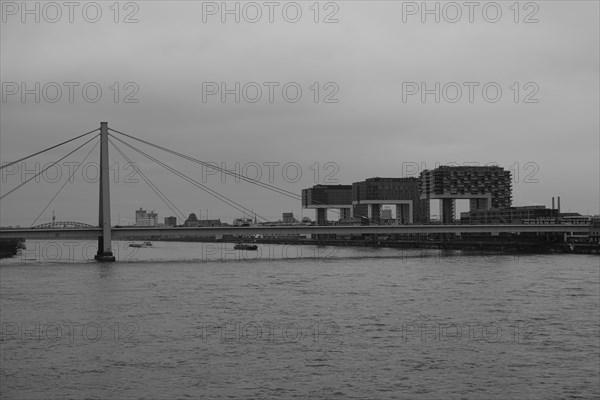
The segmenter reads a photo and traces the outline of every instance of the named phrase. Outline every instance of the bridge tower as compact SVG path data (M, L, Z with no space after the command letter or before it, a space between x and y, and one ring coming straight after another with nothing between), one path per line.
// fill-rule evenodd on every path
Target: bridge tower
M109 164L108 141L108 122L101 122L100 131L100 167L99 190L99 225L102 229L102 233L98 240L98 250L95 259L102 262L113 262L116 260L112 252L111 243L111 220L110 209Z

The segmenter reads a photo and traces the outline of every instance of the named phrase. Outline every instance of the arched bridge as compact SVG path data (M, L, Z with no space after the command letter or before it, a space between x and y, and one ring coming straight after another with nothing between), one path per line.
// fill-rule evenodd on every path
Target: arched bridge
M91 225L79 222L71 221L56 221L54 222L41 224L33 227L30 229L82 229L97 228Z

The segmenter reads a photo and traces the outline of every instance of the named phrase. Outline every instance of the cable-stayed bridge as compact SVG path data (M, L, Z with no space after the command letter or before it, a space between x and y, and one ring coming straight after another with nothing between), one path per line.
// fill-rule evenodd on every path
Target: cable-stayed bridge
M247 227L231 227L227 226L215 227L116 227L111 225L109 162L109 144L127 161L134 165L116 143L123 145L159 165L170 172L240 212L254 216L265 222L270 222L266 218L243 206L234 200L215 191L197 180L141 150L126 140L132 140L152 147L194 163L211 168L280 195L301 201L300 195L200 160L195 158L122 132L109 128L107 122L101 122L100 128L88 132L15 161L3 164L0 170L48 151L96 133L77 148L7 192L0 196L0 201L40 175L59 162L95 140L95 144L83 159L82 164L100 143L100 156L98 226L93 226L75 221L62 221L33 226L70 180L66 181L47 204L29 229L0 229L0 239L14 238L33 239L98 239L97 261L115 261L111 247L111 240L154 237L196 237L230 235L242 235L246 236L258 234L269 235L310 234L325 235L331 234L344 235L445 234L515 234L528 233L547 234L588 233L590 228L586 225L568 224L464 225L460 224L448 225L431 224L427 225L371 225L349 226L269 226L259 225ZM162 201L181 221L185 220L185 216L150 179L141 169L136 169L137 173ZM78 170L74 168L72 175Z

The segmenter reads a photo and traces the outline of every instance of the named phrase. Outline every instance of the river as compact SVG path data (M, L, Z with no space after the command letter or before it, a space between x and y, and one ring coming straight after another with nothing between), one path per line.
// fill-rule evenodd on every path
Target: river
M27 241L27 249L14 258L0 260L0 346L1 354L0 399L225 399L240 398L389 399L596 399L600 397L600 257L592 255L465 255L461 253L403 249L262 245L257 252L232 250L233 244L158 242L147 248L131 248L127 242L114 242L117 263L101 264L92 260L96 243L89 241Z

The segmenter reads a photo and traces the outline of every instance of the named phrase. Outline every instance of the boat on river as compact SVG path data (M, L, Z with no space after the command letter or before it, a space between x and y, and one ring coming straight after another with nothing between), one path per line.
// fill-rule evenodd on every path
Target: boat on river
M258 246L254 244L252 244L238 243L234 245L234 249L239 250L257 250L258 248Z
M141 243L131 243L130 242L129 247L139 248L152 247L152 242L148 241L145 241Z

